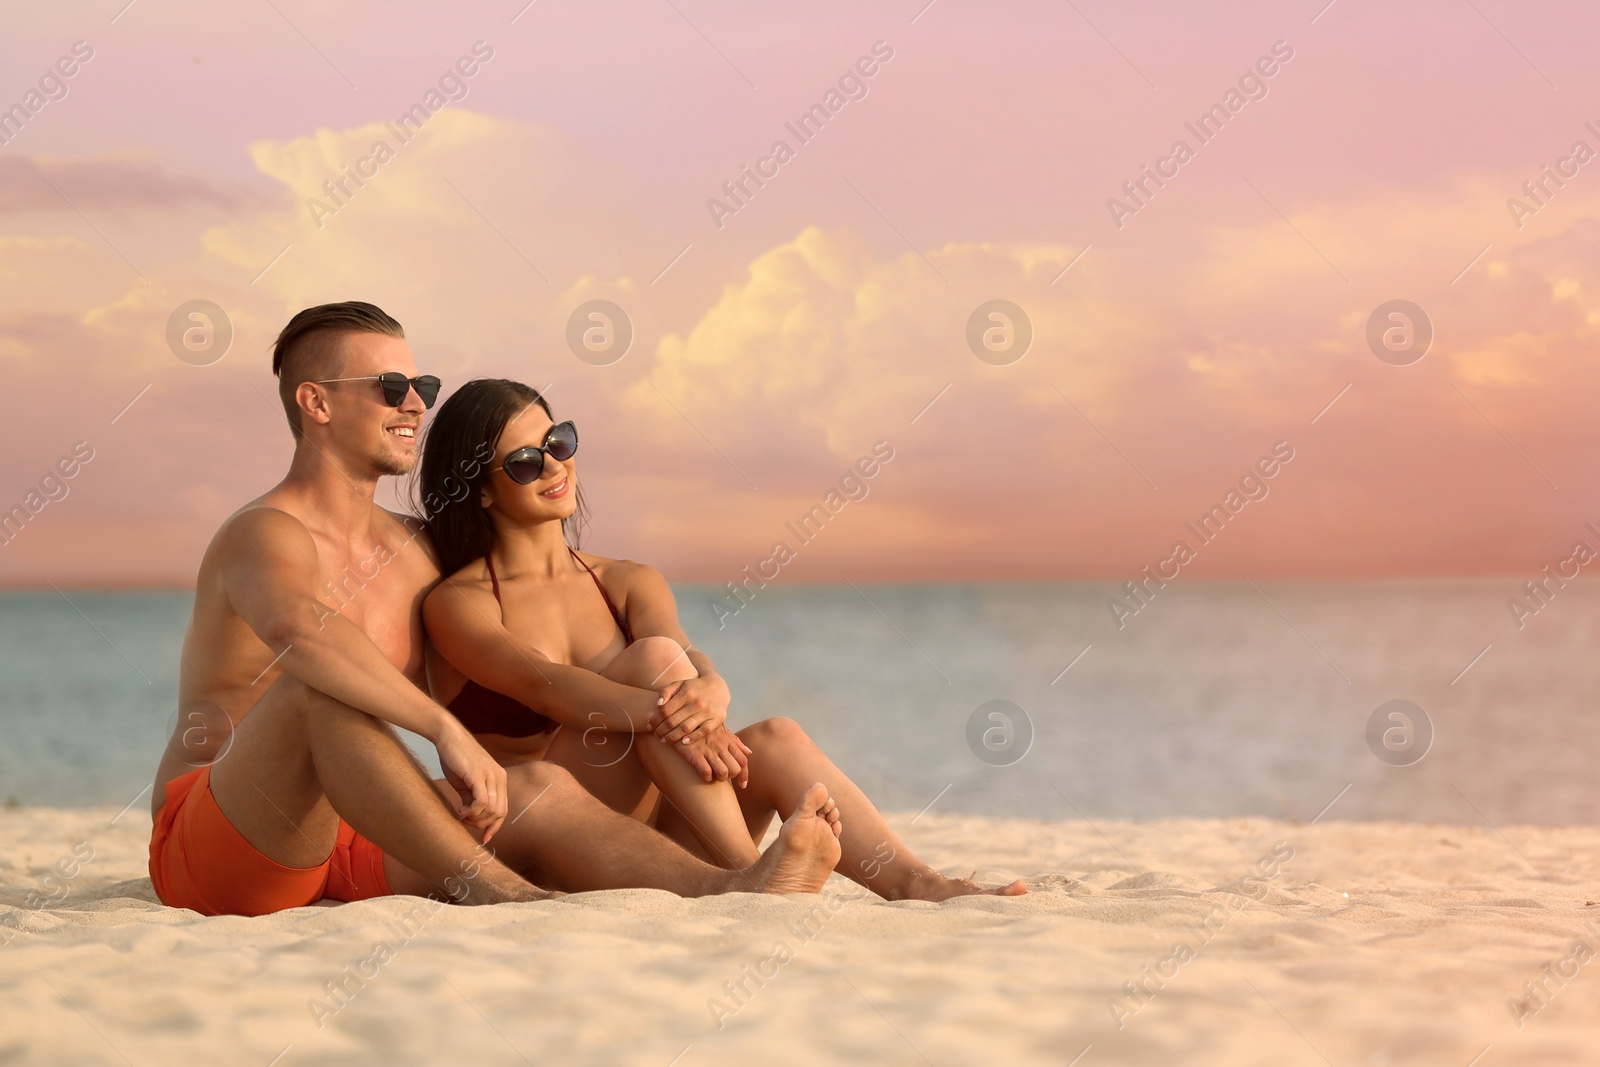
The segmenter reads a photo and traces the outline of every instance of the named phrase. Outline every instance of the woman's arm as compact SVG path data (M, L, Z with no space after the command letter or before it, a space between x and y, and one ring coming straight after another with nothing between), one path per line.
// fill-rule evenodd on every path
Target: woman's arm
M620 684L580 667L557 663L504 628L497 604L488 590L446 579L424 600L423 615L429 638L446 659L469 678L490 689L515 698L532 710L562 723L587 728L598 726L616 732L646 732L657 709L657 692Z
M702 739L724 722L731 697L728 686L706 654L693 645L680 623L673 594L664 577L653 567L634 563L625 576L625 610L635 637L665 636L679 643L699 677L669 684L661 688L661 705L649 721L656 735L672 743L688 736L692 741Z

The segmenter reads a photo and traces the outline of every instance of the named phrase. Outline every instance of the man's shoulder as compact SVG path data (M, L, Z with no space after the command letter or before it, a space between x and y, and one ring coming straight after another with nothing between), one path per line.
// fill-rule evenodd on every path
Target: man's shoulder
M197 576L198 585L207 587L235 565L255 559L309 559L316 551L309 529L299 517L264 498L258 498L238 508L221 522L203 553Z
M299 534L309 535L309 530L301 518L268 497L261 497L246 503L224 519L212 541L213 548L239 542L255 542L261 539L271 539Z

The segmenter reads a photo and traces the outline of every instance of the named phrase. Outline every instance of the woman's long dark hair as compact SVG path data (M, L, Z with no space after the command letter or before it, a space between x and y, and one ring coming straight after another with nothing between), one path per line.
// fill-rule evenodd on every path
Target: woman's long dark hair
M537 404L553 419L549 403L536 389L512 380L479 378L466 383L442 404L425 429L419 474L411 487L418 513L426 523L439 556L441 571L447 576L489 553L495 534L493 523L479 500L479 489L488 478L496 444L508 422L531 404ZM562 523L564 539L576 547L589 517L581 486L576 491L576 512Z

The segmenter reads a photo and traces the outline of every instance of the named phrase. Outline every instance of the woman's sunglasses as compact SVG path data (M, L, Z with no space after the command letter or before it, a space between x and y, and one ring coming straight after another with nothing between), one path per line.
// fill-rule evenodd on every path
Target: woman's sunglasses
M381 385L385 402L396 409L402 405L411 389L415 389L425 408L432 409L441 386L440 378L432 375L422 375L411 379L399 372L386 372L380 375L322 380L313 384L327 384L336 382L377 380Z
M571 420L554 425L547 433L540 447L530 446L519 449L507 456L502 466L494 469L503 471L515 482L526 485L537 481L542 476L546 453L558 461L568 460L575 455L578 444L577 430Z

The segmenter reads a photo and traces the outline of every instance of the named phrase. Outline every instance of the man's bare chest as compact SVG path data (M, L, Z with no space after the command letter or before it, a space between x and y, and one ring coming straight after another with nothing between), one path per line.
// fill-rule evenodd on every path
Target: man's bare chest
M318 544L319 572L316 594L321 604L318 614L324 625L336 614L364 632L395 666L408 674L421 663L422 649L421 601L428 583L428 569L420 566L416 546L378 541L369 550L341 550Z

